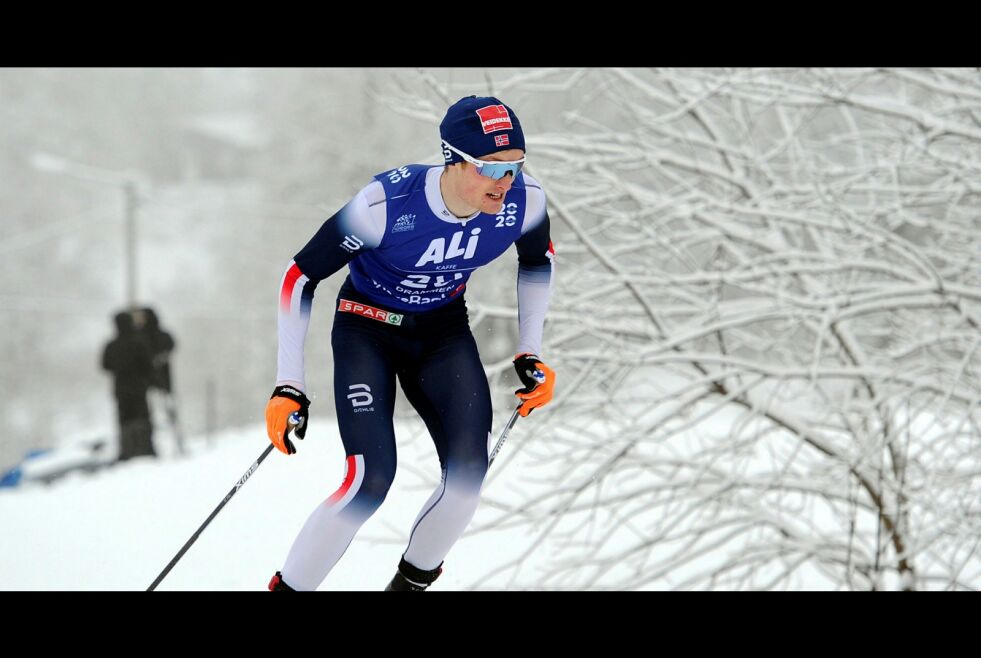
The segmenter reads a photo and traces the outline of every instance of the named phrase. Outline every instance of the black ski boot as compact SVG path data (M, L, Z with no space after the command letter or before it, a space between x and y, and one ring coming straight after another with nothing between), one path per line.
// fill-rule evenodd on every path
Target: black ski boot
M268 586L269 591L296 591L283 581L281 572L277 571L271 580Z
M403 557L400 562L397 572L391 581L386 587L384 591L425 591L439 576L442 572L442 563L436 568L430 571L423 571L409 564Z

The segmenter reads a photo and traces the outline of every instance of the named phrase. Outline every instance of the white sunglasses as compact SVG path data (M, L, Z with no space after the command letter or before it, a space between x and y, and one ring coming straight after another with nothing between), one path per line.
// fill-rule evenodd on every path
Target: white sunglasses
M443 147L459 155L466 161L476 166L477 173L495 180L499 180L509 173L515 178L522 168L526 158L524 157L518 160L508 161L490 161L480 160L458 150L444 140L442 140ZM449 154L446 154L446 160L449 160Z

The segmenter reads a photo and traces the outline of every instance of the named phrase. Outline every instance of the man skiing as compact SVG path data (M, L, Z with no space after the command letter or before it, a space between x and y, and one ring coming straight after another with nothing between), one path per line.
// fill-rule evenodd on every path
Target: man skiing
M339 428L346 453L346 473L342 486L314 510L298 534L282 568L269 583L270 591L315 590L345 551L360 527L382 503L396 474L396 445L393 422L396 378L433 438L443 472L440 484L419 513L395 575L385 590L422 592L440 575L444 558L474 516L487 468L492 416L490 392L468 321L464 292L469 276L516 244L519 260L517 283L519 338L514 365L525 388L518 390L521 417L551 401L556 374L540 360L543 324L551 293L553 255L545 197L540 183L521 171L525 158L525 141L517 115L497 98L468 96L451 105L440 125L444 166L407 165L380 174L325 223L287 266L280 288L277 383L265 412L269 439L285 454L295 453L290 431L302 440L307 430L309 400L305 395L303 348L316 284L347 265L350 271L337 296L332 333L335 403Z

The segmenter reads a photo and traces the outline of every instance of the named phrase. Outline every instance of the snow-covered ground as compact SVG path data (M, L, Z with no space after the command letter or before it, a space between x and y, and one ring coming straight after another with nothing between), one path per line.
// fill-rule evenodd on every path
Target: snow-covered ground
M264 428L259 425L216 435L209 445L200 439L189 439L189 456L174 456L165 431L159 432L160 459L140 458L92 473L73 472L48 485L28 480L16 488L0 489L0 590L145 590L186 541L215 508L267 445ZM298 454L288 457L274 450L159 585L158 590L263 590L274 572L281 567L294 538L309 513L341 484L344 466L343 449L332 418L314 418L306 440L298 443ZM381 590L394 573L415 517L438 481L439 469L435 451L427 440L407 440L418 429L407 422L397 426L400 467L391 491L379 511L364 525L352 545L321 586L320 590ZM499 534L462 538L447 558L444 573L434 590L466 589L507 544ZM521 437L517 428L502 451L502 458ZM503 477L488 483L484 489L503 486Z

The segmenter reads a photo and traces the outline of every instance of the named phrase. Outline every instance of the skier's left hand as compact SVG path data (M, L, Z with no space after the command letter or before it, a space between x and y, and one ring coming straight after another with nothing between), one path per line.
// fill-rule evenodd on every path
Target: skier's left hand
M515 391L515 396L524 401L518 409L519 416L526 417L535 409L545 405L552 400L555 380L555 373L534 354L525 353L516 355L513 363L517 373L524 387Z

